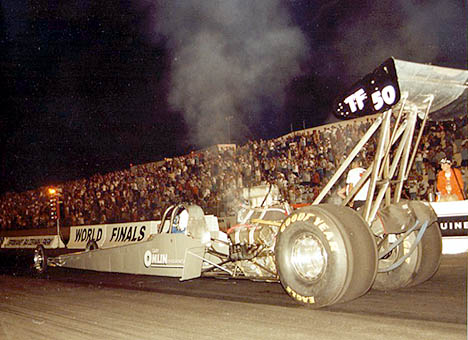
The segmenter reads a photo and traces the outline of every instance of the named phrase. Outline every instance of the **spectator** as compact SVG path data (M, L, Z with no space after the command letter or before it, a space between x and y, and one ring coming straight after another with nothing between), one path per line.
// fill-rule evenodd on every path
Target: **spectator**
M460 170L456 168L452 168L452 163L450 159L444 158L440 161L441 169L437 176L437 189L440 196L438 201L446 201L465 200L463 181Z
M97 174L88 178L62 183L64 207L64 225L94 224L104 222L127 222L145 219L149 220L160 218L164 208L172 204L189 201L199 205L208 213L215 213L219 211L222 200L230 196L225 194L230 187L236 190L243 186L252 186L264 183L269 180L282 185L284 195L293 202L310 202L325 185L372 122L373 117L342 122L294 133L272 140L249 141L244 146L223 150L215 147L174 158L136 166L106 174ZM434 191L436 178L434 170L438 158L443 158L452 153L462 163L462 174L466 177L468 161L468 142L461 139L468 134L467 117L442 123L428 122L428 133L423 135L415 163L415 171L410 171L410 177L418 179L422 188L416 192L416 199L425 198ZM50 227L54 225L49 216L49 198L44 187L21 193L6 193L0 196L0 227L4 229L17 229ZM368 167L375 153L376 136L362 151L363 166ZM278 176L278 171L285 176Z
M468 167L468 140L465 140L463 144L462 143L461 152L461 166L464 167Z

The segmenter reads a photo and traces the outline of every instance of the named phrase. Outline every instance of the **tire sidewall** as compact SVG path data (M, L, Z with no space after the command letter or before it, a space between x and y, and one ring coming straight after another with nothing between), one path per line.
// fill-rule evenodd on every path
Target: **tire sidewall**
M340 230L338 221L321 209L307 209L307 210L293 213L283 223L279 233L275 250L275 256L281 283L289 295L297 301L317 308L331 304L340 299L349 282L348 274L352 268L348 268L351 264L350 257L352 256L348 250L350 246ZM295 241L301 237L306 235L311 236L320 242L323 247L322 251L326 257L326 264L320 275L315 280L309 280L298 274L292 263L292 249Z
M441 260L442 246L442 236L437 222L434 222L426 231L421 241L421 264L416 274L413 279L407 287L418 285L432 278L435 274L439 268Z
M385 291L403 288L410 284L419 268L421 263L422 251L421 242L409 257L399 266L391 271L385 272L378 272L373 287L375 289ZM385 260L379 261L379 269L388 267L397 261L408 253L413 245L416 239L417 232L414 232L407 236L407 239L393 250L394 254L391 261L387 261Z

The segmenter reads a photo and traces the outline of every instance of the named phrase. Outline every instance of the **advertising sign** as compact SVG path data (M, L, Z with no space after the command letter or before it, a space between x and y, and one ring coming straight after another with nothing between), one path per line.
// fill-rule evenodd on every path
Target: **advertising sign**
M47 235L45 236L27 236L9 237L5 237L1 245L3 249L4 248L29 248L34 249L39 245L43 245L47 249L55 249L60 247L64 247L64 245L60 239L57 235Z

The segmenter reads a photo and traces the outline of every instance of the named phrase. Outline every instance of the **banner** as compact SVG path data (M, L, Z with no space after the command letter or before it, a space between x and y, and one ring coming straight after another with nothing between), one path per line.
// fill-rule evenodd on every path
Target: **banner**
M157 233L157 227L160 222L154 221L145 221L143 222L137 222L110 224L99 225L73 226L70 229L70 238L67 247L70 249L85 249L88 243L89 242L94 240L97 244L99 248L108 248L128 244L146 241L151 234Z
M99 248L102 248L106 234L106 225L87 225L83 226L74 226L70 227L70 237L66 248L73 249L85 249L89 241L94 240L97 244Z
M431 205L435 212L438 218L438 222L441 230L442 236L446 237L449 236L468 236L468 199L463 201L439 202L431 202Z
M65 246L61 240L58 235L48 235L44 236L27 236L9 237L5 237L1 245L1 248L30 248L34 249L39 245L43 245L47 249L52 249L61 248Z

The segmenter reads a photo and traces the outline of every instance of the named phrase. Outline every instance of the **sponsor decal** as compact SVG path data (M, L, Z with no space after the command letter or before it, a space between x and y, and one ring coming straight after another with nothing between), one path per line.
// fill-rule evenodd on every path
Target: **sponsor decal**
M148 250L144 253L144 257L143 261L146 268L155 267L183 267L183 259L169 259L168 254L166 253L160 253L158 248L152 250Z
M309 219L314 218L312 222L323 234L327 240L331 251L334 252L339 251L339 247L337 242L335 240L335 234L331 231L329 226L320 217L315 215L312 213L306 213L303 212L299 213L295 213L289 216L284 222L280 228L280 232L284 232L284 231L291 223L308 221Z
M57 236L50 236L42 237L38 237L5 237L2 247L5 248L34 248L39 245L43 245L46 248L57 248L57 240L58 240Z
M300 222L304 222L308 220L312 217L315 216L311 213L306 213L302 212L298 214L296 213L295 213L291 215L285 220L280 229L280 232L283 232L291 223Z
M439 217L438 220L439 227L443 236L468 236L468 216L455 216L453 217Z

